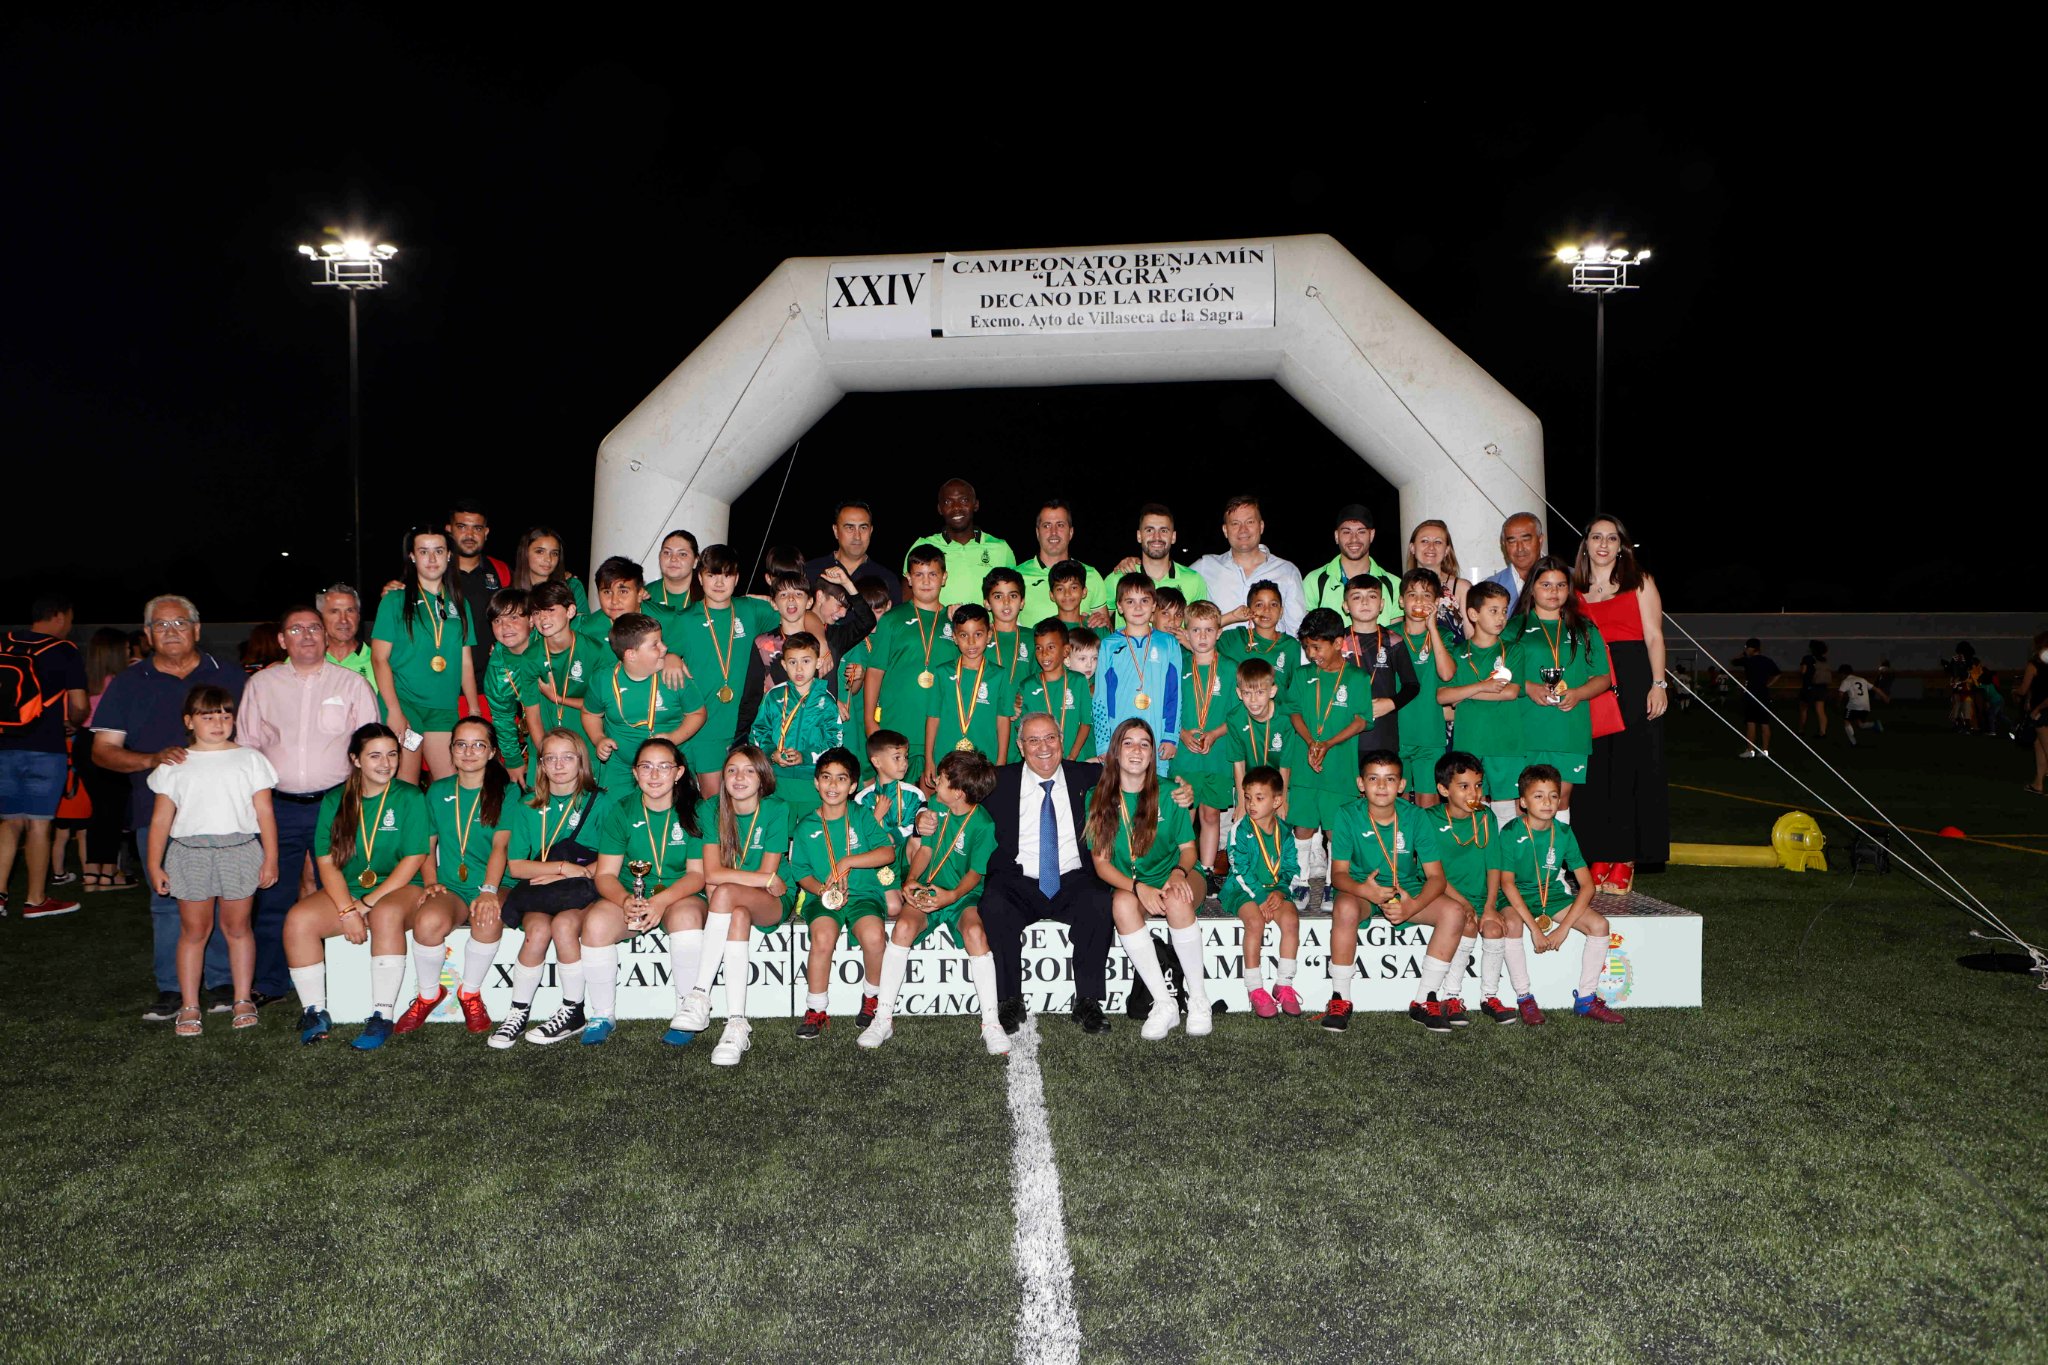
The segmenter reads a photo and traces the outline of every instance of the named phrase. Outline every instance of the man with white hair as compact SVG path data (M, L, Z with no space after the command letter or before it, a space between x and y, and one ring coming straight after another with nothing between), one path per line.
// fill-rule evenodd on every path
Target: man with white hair
M199 610L189 599L175 594L153 597L144 608L144 629L153 650L150 656L110 678L94 717L93 761L105 770L132 775L131 828L139 834L148 830L155 799L146 778L155 767L186 761L188 736L183 720L183 707L190 690L203 684L222 688L239 701L247 676L238 665L226 664L201 650ZM154 1021L173 1020L181 1004L175 962L181 924L177 900L152 892L150 899L157 998L142 1017ZM225 941L217 928L207 944L204 977L214 1013L230 1009L230 973Z
M1510 612L1519 603L1530 569L1543 552L1543 525L1535 513L1519 512L1507 518L1501 529L1500 546L1506 565L1485 581L1502 586L1510 595Z
M327 656L330 661L361 676L375 693L376 683L369 645L360 638L361 612L360 594L347 583L337 583L317 594L314 605L321 617L326 639Z

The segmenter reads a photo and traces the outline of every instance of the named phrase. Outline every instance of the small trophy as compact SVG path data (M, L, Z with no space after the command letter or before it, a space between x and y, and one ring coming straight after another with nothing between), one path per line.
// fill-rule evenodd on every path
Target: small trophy
M646 879L653 867L652 861L644 860L633 860L625 863L626 870L631 874L633 883L633 894L635 899L642 900L646 899Z
M1560 667L1546 667L1541 670L1541 677L1548 685L1552 705L1560 704L1565 698L1568 689L1565 679L1564 670Z

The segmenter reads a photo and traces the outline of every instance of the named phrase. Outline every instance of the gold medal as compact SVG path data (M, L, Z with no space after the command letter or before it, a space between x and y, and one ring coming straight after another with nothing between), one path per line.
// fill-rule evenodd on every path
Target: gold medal
M820 899L821 903L827 910L836 911L844 907L846 900L846 893L835 885L828 885L821 894Z
M458 880L466 882L469 878L469 872L466 863L459 863L457 868Z
M722 704L732 703L735 695L729 685L722 685L716 694L717 700Z
M964 737L956 742L955 747L956 751L970 751L976 748L975 742L971 739Z
M367 868L359 874L358 881L359 886L366 889L374 887L378 881L377 874L372 870Z
M1151 699L1148 693L1140 691L1135 696L1133 700L1136 707L1141 710L1149 709L1151 703Z
M894 884L896 875L893 867L884 866L876 871L876 879L879 884L886 887Z
M1534 922L1539 931L1548 934L1554 926L1554 919L1546 913L1537 917Z
M442 655L436 654L430 659L430 668L437 673L444 672L448 666L446 660Z
M935 675L927 669L919 674L917 680L919 686L924 689L929 689L934 685Z

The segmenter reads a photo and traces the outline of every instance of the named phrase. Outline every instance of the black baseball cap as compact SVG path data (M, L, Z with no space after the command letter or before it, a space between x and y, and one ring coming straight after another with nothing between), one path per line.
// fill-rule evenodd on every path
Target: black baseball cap
M1353 503L1340 507L1333 525L1333 529L1349 521L1358 521L1370 530L1376 530L1376 525L1370 510L1362 504Z

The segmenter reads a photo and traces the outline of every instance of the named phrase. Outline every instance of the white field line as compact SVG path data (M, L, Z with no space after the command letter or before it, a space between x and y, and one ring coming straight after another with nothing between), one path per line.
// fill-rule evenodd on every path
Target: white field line
M1037 1020L1033 1016L1013 1038L1008 1064L1007 1098L1014 1131L1013 1190L1015 1233L1012 1248L1022 1295L1016 1331L1016 1359L1034 1365L1078 1365L1081 1339L1074 1302L1072 1267L1065 1234L1062 1196L1037 1057Z

